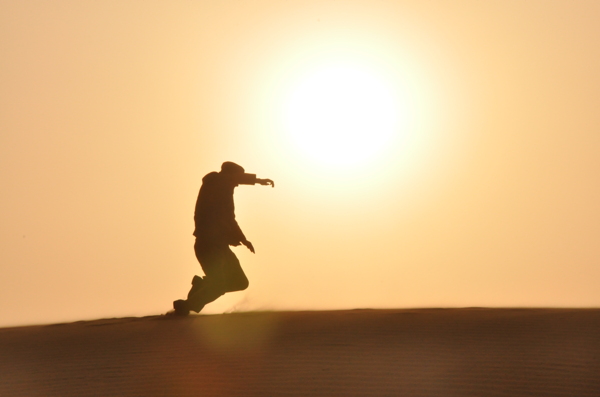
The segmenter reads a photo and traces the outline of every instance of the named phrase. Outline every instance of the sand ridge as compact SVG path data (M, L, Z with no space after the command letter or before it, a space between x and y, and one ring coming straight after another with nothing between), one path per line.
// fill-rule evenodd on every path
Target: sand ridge
M0 396L375 396L600 396L600 309L470 309L363 310L296 312L253 312L171 318L160 316L100 320L74 323L0 329Z

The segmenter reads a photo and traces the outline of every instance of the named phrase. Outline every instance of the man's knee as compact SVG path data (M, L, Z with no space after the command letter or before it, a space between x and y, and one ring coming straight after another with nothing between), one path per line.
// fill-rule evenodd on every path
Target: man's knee
M244 278L240 283L240 290L244 290L248 288L249 286L249 280L246 278Z
M235 282L231 282L227 287L227 292L241 291L247 289L249 285L249 281L246 277L235 280Z

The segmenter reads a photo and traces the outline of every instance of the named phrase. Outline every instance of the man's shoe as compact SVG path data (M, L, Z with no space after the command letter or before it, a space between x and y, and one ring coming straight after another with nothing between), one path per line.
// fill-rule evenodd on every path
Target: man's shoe
M173 306L175 315L182 316L188 316L190 311L186 300L177 300L173 302Z

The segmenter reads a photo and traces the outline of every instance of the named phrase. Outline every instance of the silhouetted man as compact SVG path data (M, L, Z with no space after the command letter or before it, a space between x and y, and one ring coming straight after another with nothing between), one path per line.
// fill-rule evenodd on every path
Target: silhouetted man
M247 240L235 218L233 194L235 189L239 184L252 185L257 184L274 186L274 182L269 179L258 179L255 174L246 174L244 168L232 162L223 162L220 172L211 172L203 178L195 209L195 231L196 241L194 247L196 256L205 274L204 278L195 275L192 281L192 287L188 294L187 300L177 300L172 303L177 315L188 315L189 311L200 312L204 306L227 292L239 291L247 288L249 284L248 280L241 267L239 261L228 246L238 246L242 244L254 253L254 248L251 242Z

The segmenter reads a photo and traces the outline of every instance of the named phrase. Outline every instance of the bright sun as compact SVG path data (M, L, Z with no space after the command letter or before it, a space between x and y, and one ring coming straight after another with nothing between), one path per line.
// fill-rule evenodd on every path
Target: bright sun
M331 65L317 69L306 75L294 86L284 106L284 121L296 148L320 163L340 167L362 164L372 159L386 147L397 132L402 117L400 104L386 83L370 70L356 66L340 65Z

